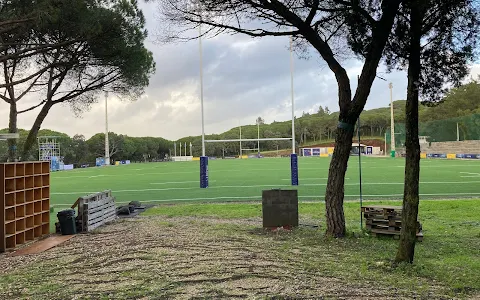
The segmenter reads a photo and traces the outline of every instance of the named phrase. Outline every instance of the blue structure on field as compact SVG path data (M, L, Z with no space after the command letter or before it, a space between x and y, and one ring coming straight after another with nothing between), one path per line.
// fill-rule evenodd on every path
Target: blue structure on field
M97 158L96 159L96 166L101 166L105 165L105 158L103 157L99 157Z
M291 182L292 186L298 186L299 182L298 181L298 158L297 154L291 154L290 159L291 157Z
M208 186L208 157L206 156L201 156L200 159L200 188L207 188Z

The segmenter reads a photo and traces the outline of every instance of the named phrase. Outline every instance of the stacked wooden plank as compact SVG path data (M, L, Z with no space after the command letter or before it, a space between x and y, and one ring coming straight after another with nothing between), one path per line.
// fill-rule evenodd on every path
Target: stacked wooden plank
M93 194L79 198L71 208L78 206L77 227L80 232L87 232L95 229L107 223L116 219L116 212L115 197L113 197L110 190L106 190L106 191Z
M373 206L364 206L361 208L365 219L366 225L366 229L370 231L374 235L392 235L398 238L400 235L402 219L402 206L371 205ZM417 240L423 240L423 235L420 222L417 221Z

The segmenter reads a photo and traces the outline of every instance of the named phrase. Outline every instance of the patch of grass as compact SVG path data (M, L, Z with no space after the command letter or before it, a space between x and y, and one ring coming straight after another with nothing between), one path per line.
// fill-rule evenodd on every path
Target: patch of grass
M231 203L229 204L212 203L208 204L195 204L173 205L163 205L152 208L141 214L144 216L148 216L159 215L172 217L187 216L208 216L227 219L250 218L261 217L262 211L261 204L235 204Z
M299 228L290 233L272 234L256 234L257 238L271 238L280 243L275 250L287 260L293 250L304 258L302 268L326 276L332 276L363 281L380 281L398 287L410 287L418 293L427 292L427 287L434 285L444 286L451 295L466 293L480 293L480 239L480 200L453 200L449 201L424 201L420 203L419 219L423 227L424 241L417 243L414 263L392 267L392 261L396 253L398 241L391 238L379 238L371 237L360 229L360 203L345 203L345 214L349 235L343 239L327 239L323 237L324 227L324 203L299 203L300 218L310 218L318 222L320 229ZM261 218L261 204L213 204L190 204L156 207L147 211L145 215L193 216L197 217L238 218ZM377 201L368 204L402 205L400 201ZM238 231L230 226L218 225L218 229Z

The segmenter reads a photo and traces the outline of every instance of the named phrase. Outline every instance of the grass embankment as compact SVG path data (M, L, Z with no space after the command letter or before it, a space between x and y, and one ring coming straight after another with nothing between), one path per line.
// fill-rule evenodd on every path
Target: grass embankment
M395 255L398 242L389 238L377 238L360 234L360 222L359 203L345 203L345 212L348 229L348 239L327 240L322 237L324 226L324 205L320 203L300 203L299 208L300 219L311 224L320 225L319 229L301 228L284 236L284 239L277 241L272 249L288 259L289 252L282 250L300 249L301 255L305 258L303 268L314 270L324 276L331 276L363 283L374 281L389 285L393 288L407 288L420 293L424 290L428 290L427 286L437 285L442 286L449 295L461 293L480 293L480 200L455 200L451 201L421 201L419 219L423 225L424 241L417 244L414 264L392 268L390 262ZM169 217L187 216L208 217L229 219L246 218L258 218L261 214L261 204L193 204L191 205L159 206L148 211L146 215L161 215ZM401 205L401 202L369 202L390 205Z

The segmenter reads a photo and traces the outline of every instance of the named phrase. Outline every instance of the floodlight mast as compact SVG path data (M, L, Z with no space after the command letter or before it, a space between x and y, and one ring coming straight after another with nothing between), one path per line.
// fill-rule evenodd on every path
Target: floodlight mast
M395 136L394 121L394 117L393 98L393 85L390 81L389 85L390 93L390 102L391 120L391 150L392 154L395 153Z
M108 127L108 99L108 91L105 91L105 165L110 165L109 144Z

